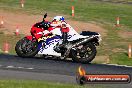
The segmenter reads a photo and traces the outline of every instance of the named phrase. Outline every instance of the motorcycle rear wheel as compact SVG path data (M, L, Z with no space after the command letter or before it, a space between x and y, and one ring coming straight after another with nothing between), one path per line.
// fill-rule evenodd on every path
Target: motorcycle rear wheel
M78 50L71 50L71 52L72 60L76 62L86 63L90 63L95 57L97 52L96 49L95 45L91 43L88 43L88 44L82 47L82 49Z
M26 39L28 38L22 38L22 39L18 41L15 47L15 50L18 56L23 57L34 57L38 52L38 48L37 50L38 45L37 47L37 42L31 42L33 41ZM29 43L28 46L25 45L25 47L23 47L24 43ZM26 51L26 48L28 47L31 49ZM32 46L33 47L30 46L31 44Z

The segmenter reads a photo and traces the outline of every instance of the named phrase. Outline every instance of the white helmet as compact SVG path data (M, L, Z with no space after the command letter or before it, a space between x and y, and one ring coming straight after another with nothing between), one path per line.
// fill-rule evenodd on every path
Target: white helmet
M54 20L59 21L64 21L65 20L63 16L56 16L53 18L53 22Z

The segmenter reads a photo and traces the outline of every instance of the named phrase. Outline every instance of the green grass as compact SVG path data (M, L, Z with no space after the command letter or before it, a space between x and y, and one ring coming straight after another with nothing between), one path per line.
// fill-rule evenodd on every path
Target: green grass
M117 53L109 56L111 57L110 63L122 65L128 65L132 66L132 58L128 58L127 53L122 53L124 54L120 53Z
M0 88L104 88L106 87L92 85L88 85L80 86L76 84L64 84L60 83L46 82L40 81L26 80L0 80Z
M59 84L55 83L48 83L40 81L24 81L20 80L22 81L18 80L0 80L0 87L3 88L63 88L61 87L65 88L69 87L76 88L76 87L80 88L82 87L71 85L66 84L68 85L64 84L57 83Z
M103 27L108 31L106 37L103 37L103 40L101 44L98 49L98 54L96 55L109 55L111 60L112 60L111 63L117 63L119 62L121 64L128 64L127 57L127 55L123 53L127 53L128 43L131 43L132 41L131 37L127 39L119 37L118 33L120 30L125 31L132 31L132 9L132 5L130 4L122 4L125 2L131 2L131 0L108 0L112 2L113 3L105 2L101 2L94 0L26 0L25 3L25 7L23 8L20 7L20 3L19 0L0 0L0 7L5 10L14 11L26 12L30 14L42 14L46 12L53 16L58 15L64 15L65 13L66 18L69 19L82 21L89 22L93 21L100 24ZM118 28L113 28L113 27L116 22L115 18L117 17L118 15L121 19L120 24L121 22L122 27ZM75 7L75 17L71 17L71 6L74 5ZM117 48L120 48L126 50L124 51L118 51L118 53L115 53L113 50ZM13 39L14 43L10 42L13 46L14 47L15 42L16 44L16 41L13 37L10 39L9 40L11 41ZM13 47L11 50L12 54L14 53ZM116 3L114 2L124 1L121 3ZM126 59L119 58L121 56ZM0 42L2 42L3 44L3 40L0 40ZM0 37L1 38L3 39L3 37ZM132 64L130 64L128 65L132 65ZM123 60L127 60L125 61ZM102 25L103 23L103 26ZM1 43L0 44L1 46ZM119 53L121 54L118 54Z

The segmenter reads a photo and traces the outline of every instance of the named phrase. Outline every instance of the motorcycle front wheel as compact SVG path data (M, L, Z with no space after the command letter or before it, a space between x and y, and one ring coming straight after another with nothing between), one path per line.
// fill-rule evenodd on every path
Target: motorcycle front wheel
M23 57L34 57L38 52L37 46L38 48L37 42L29 40L26 38L22 38L22 39L18 41L15 47L15 50L18 56Z
M86 63L90 63L95 57L97 52L96 49L95 45L91 43L87 43L89 44L83 45L82 44L81 49L76 48L78 49L76 50L71 50L72 60L76 62Z

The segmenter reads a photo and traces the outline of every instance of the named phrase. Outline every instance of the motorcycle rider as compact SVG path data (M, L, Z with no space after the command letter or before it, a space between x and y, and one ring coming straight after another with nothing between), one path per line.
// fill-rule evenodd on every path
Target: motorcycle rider
M65 21L64 17L62 16L56 16L56 18L55 16L53 20L50 24L50 28L49 26L48 30L46 30L43 32L45 36L46 35L49 34L53 32L54 28L60 28L62 33L62 41L63 39L62 44L64 44L68 42L67 37L68 37L69 27L68 27L66 22ZM45 23L44 25L46 25Z
M54 17L54 18L50 25L55 28L55 27L59 27L61 29L63 42L61 43L63 44L67 43L68 40L67 40L69 29L69 27L67 27L67 22L66 24L65 20L63 16L58 16Z

